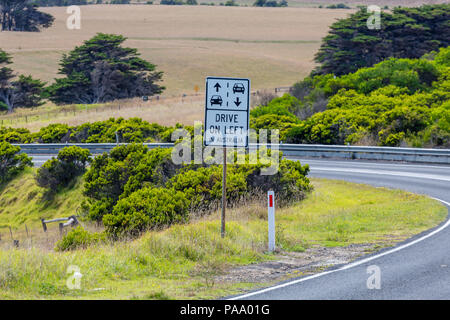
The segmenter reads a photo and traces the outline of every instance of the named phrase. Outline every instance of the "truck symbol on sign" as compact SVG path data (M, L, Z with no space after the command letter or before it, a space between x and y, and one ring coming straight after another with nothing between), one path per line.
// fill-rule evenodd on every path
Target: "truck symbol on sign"
M213 95L210 100L211 106L214 105L218 105L222 106L223 101L221 96L217 95Z
M234 94L239 93L240 93L244 94L245 90L245 88L243 84L241 83L238 83L234 84L233 88L233 92Z

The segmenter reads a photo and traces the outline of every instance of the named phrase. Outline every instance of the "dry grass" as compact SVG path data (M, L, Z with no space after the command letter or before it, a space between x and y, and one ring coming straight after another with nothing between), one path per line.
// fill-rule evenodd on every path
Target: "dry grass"
M81 30L69 30L65 27L67 16L64 8L54 7L41 9L54 15L56 19L54 26L39 33L0 32L0 47L13 55L14 63L13 68L20 73L31 74L36 77L51 82L58 72L58 63L63 53L67 52L99 32L121 34L128 37L127 46L138 48L144 58L156 64L165 74L163 83L167 88L165 95L193 93L196 85L203 89L205 77L211 75L224 76L251 77L253 89L290 85L310 72L314 65L313 58L322 38L326 35L329 25L339 18L345 17L352 10L332 10L312 8L258 8L250 7L126 5L94 5L81 7L82 21Z
M74 126L89 122L106 120L112 117L115 118L122 117L126 119L130 118L137 117L150 122L168 126L172 126L178 123L182 123L186 125L193 125L195 121L202 121L204 110L204 96L199 95L182 98L165 98L158 101L155 100L144 102L139 99L132 99L119 101L101 105L86 106L84 105L75 105L60 107L50 104L33 110L27 109L17 109L15 113L2 115L0 117L0 126L26 128L33 132L39 131L40 128L53 123L61 123Z
M68 105L63 107L48 103L42 107L31 109L22 108L16 109L14 113L0 115L0 127L4 126L20 128L26 128L33 132L37 132L41 128L50 124L57 123L62 123L72 126L76 126L88 122L107 120L112 117L116 118L121 117L126 119L136 117L143 119L152 123L156 123L167 126L173 126L178 123L186 125L193 125L195 121L204 121L204 103L205 95L200 94L174 97L162 97L158 99L155 97L150 97L149 101L144 102L139 98L115 101L110 103L95 105ZM272 97L281 95L285 92L279 92L275 93L273 89L263 89L263 90L252 93L252 107L259 103L264 102L268 96Z

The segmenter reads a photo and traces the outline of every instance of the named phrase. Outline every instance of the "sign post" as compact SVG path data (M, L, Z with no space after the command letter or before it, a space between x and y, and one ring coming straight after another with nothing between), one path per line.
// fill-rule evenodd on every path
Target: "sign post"
M275 249L275 208L274 191L268 191L268 248L269 252L273 252Z
M248 146L250 83L249 79L228 78L216 77L207 77L206 82L205 119L204 142L204 146L214 146L223 148L223 168L222 193L221 237L225 237L225 217L227 201L226 196L226 171L227 147L235 148L240 147L247 148Z
M222 204L221 225L221 237L224 238L225 236L225 225L226 207L227 203L226 192L226 173L227 169L226 158L227 157L226 152L226 148L223 148L223 167L222 188Z

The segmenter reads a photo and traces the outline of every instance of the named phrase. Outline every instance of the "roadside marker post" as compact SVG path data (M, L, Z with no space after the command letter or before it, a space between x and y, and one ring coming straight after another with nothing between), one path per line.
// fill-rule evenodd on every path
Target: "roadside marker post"
M274 191L268 191L268 248L269 252L273 252L275 249L275 206Z
M222 190L221 236L225 237L225 221L227 201L226 196L226 166L227 152L226 148L248 148L249 111L250 103L250 79L214 77L206 77L205 113L204 144L206 146L223 147L223 167Z

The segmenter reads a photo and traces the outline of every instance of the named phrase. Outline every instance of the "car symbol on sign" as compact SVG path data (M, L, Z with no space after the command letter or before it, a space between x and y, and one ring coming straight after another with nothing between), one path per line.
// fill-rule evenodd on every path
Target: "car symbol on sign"
M233 92L234 94L237 93L243 93L244 95L245 89L245 88L243 84L241 83L238 83L234 84L233 88Z
M222 102L222 97L218 95L213 95L210 100L211 106L213 105L217 105L217 104L221 106L222 106L223 100Z

